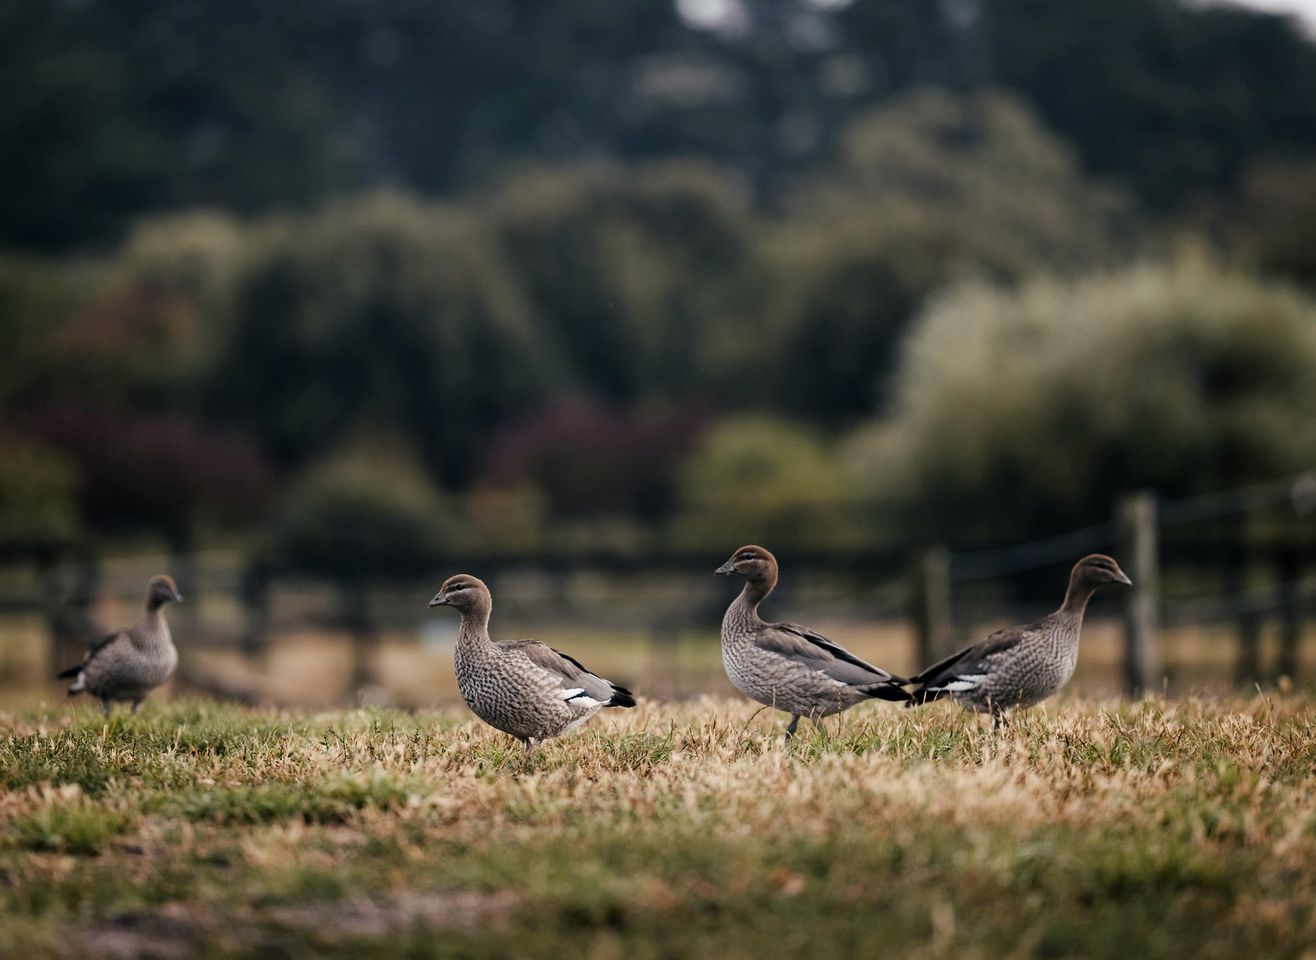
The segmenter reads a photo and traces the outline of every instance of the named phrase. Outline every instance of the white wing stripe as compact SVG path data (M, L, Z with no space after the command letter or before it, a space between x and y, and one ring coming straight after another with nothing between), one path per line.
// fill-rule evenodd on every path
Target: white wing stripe
M590 708L603 705L603 703L585 693L584 688L567 688L561 690L560 694L563 700L575 704Z
M954 678L951 682L930 687L931 690L950 692L965 692L978 688L986 678L986 674L975 674L973 675L961 675Z

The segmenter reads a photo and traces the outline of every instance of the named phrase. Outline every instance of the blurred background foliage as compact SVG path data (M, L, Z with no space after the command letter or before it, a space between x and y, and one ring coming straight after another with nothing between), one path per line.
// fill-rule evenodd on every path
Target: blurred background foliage
M847 454L850 469L882 485L882 496L901 506L912 536L919 529L952 543L990 542L1020 529L1054 530L1080 519L1095 521L1110 513L1109 490L1148 488L1172 497L1233 488L1266 476L1284 476L1310 467L1316 439L1316 305L1300 295L1192 257L1166 266L1137 266L1075 280L1037 279L1011 292L974 282L948 292L932 306L907 344L890 416L852 436Z
M282 566L311 573L337 582L350 583L373 577L405 576L418 569L429 569L452 544L453 514L427 474L404 454L373 442L351 447L312 468L289 487L286 506L273 529L270 559Z
M874 542L1018 540L1106 517L1118 495L1141 485L1185 495L1310 467L1316 420L1316 43L1293 20L1241 7L1170 0L677 0L317 3L275 8L242 0L120 5L13 0L0 7L0 166L0 532L7 536L160 536L179 551L214 542L340 581L420 567L454 551L523 554L565 549L721 548L749 538L813 548Z

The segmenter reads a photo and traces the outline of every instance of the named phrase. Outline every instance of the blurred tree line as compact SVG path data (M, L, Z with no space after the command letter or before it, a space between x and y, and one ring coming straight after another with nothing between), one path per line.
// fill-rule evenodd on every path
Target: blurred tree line
M1165 2L797 2L318 4L275 10L242 4L16 3L0 8L6 162L29 176L0 178L0 504L0 536L159 534L176 550L234 538L267 560L343 581L409 572L456 552L683 546L716 551L746 539L809 546L1016 539L1106 517L1117 494L1142 485L1182 495L1308 468L1316 442L1316 305L1300 288L1316 281L1315 207L1316 49L1282 18Z
M1084 171L1118 182L1152 210L1177 210L1232 188L1257 157L1292 158L1316 150L1316 50L1291 21L1244 8L1175 0L668 0L482 0L476 4L391 0L270 5L252 0L138 0L128 3L9 0L0 7L0 165L0 245L63 250L112 240L144 212L202 205L252 213L312 204L371 186L401 187L428 196L451 196L501 177L511 165L602 157L634 163L694 154L738 171L761 207L775 208L795 175L836 157L843 130L871 107L918 88L1007 91L1029 104L1046 125L1075 147Z

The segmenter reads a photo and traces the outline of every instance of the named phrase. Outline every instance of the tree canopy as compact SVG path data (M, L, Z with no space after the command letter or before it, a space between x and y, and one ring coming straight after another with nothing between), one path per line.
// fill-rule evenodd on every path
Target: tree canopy
M369 187L404 187L428 196L448 196L505 175L523 162L650 161L693 155L736 169L767 210L779 205L795 175L835 156L840 133L854 117L905 91L930 86L959 90L1001 88L1014 92L1075 146L1086 170L1117 181L1154 209L1168 210L1231 186L1251 158L1316 151L1316 48L1290 20L1258 11L1179 0L968 0L949 4L916 0L736 0L715 20L684 19L673 0L493 0L460 4L389 0L366 4L317 2L274 7L249 0L50 3L46 0L11 0L0 6L0 121L0 246L64 250L114 239L145 212L202 206L251 212L303 207Z

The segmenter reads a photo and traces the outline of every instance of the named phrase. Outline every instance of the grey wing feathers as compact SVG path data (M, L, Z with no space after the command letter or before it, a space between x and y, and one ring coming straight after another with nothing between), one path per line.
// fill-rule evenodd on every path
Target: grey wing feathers
M535 640L523 640L504 644L507 648L520 650L535 665L561 678L564 690L577 691L568 700L587 697L605 705L616 706L635 706L635 701L631 692L594 674L571 656Z
M930 666L911 678L909 683L922 685L913 692L913 699L906 705L911 706L937 699L950 693L946 687L967 676L979 676L990 668L990 658L1013 648L1019 644L1026 634L1026 630L1015 627L1001 629Z
M806 664L826 674L839 682L854 686L881 684L901 685L908 681L864 661L833 641L803 626L789 623L775 623L759 633L757 639L758 645Z
M123 631L117 631L101 638L90 646L82 661L77 664L62 671L57 675L57 679L61 679L75 676L86 667L96 655L123 635Z

